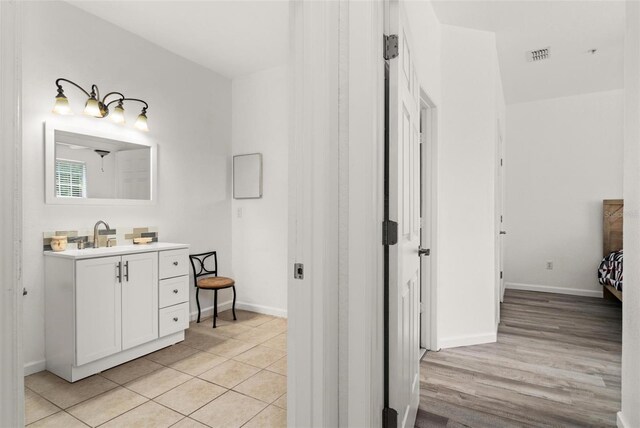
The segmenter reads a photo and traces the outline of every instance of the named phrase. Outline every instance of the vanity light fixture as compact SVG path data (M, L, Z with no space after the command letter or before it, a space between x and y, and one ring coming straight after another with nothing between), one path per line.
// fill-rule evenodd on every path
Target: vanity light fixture
M127 101L133 101L141 103L144 105L135 125L137 129L148 131L147 118L146 114L148 107L148 103L143 100L134 98L128 98L119 92L108 92L101 100L98 87L95 84L91 86L91 91L90 93L74 82L64 78L60 78L55 81L57 88L57 94L55 98L55 104L53 109L53 113L65 115L73 114L69 105L68 99L65 95L61 82L66 82L81 90L88 98L85 104L84 114L99 118L104 118L110 115L113 121L120 124L125 123L124 110L123 102ZM117 102L112 113L110 112L109 106ZM109 97L113 98L108 101Z
M120 100L118 104L114 109L111 115L111 117L112 121L116 123L123 124L125 123L124 109L122 100Z
M143 108L141 113L138 117L135 124L136 128L137 128L143 131L147 131L149 130L147 122L146 109L147 108Z

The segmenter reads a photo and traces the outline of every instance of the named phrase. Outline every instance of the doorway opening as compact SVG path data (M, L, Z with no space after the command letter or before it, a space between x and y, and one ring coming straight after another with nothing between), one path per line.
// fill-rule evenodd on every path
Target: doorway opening
M436 105L422 88L420 94L420 220L420 251L421 256L420 271L420 339L421 357L427 351L438 351L437 336L437 265L436 261L437 253L436 249L437 223L437 117L438 111Z

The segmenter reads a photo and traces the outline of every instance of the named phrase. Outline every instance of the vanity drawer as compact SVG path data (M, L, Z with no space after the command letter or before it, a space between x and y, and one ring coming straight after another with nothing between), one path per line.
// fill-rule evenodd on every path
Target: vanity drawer
M188 302L189 298L189 275L184 275L176 278L164 279L159 281L159 307L163 308L185 302Z
M159 269L160 279L170 278L189 274L188 273L188 249L180 249L176 250L159 251Z
M188 302L187 302L161 309L159 311L159 336L162 337L188 328L189 324L189 306Z

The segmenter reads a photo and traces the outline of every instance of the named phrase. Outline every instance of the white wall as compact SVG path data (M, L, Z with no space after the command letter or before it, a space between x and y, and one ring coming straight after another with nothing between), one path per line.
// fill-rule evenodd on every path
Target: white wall
M25 2L24 7L23 112L24 159L23 182L24 214L24 285L29 293L24 299L24 350L26 364L42 364L44 357L44 280L42 246L42 232L61 229L90 228L99 218L117 226L158 226L162 241L189 243L193 253L214 248L220 252L221 274L229 274L231 269L231 214L230 189L231 121L231 81L67 4L59 2ZM84 85L98 84L102 91L117 90L149 101L149 135L159 146L158 203L151 206L130 207L66 206L44 205L44 158L43 123L50 119L55 93L54 79L65 77ZM66 93L75 112L81 112L84 104L83 94L66 84ZM127 108L127 132L136 132L132 126L139 108L131 103ZM83 119L77 116L63 119L90 125L99 119ZM211 306L211 293L203 293L203 307ZM192 288L191 307L195 310Z
M438 194L438 337L439 347L449 347L496 341L495 313L496 309L495 292L496 277L495 262L496 248L495 205L495 182L497 122L503 110L504 98L497 80L499 73L494 33L442 25L442 99L439 107L440 121L439 137Z
M618 426L629 428L640 426L640 366L640 334L640 262L640 242L638 238L640 234L640 31L640 4L636 2L626 2L625 70L625 115L624 148L624 197L625 201L624 216L625 285L623 307L622 387L622 410L618 415Z
M596 272L602 256L602 200L622 198L623 158L623 91L616 90L509 105L507 109L507 124L508 128L506 174L507 192L506 240L508 248L505 260L505 280L507 287L545 290L539 287L552 287L549 291L598 296L602 296L602 286L598 284ZM553 270L546 270L546 261L553 261Z
M283 316L287 315L287 283L289 270L287 258L288 240L288 161L289 139L287 66L282 66L234 79L232 85L232 130L233 154L263 153L263 197L259 199L232 199L232 247L233 273L237 286L237 307Z
M413 38L413 43L417 50L413 56L416 65L416 69L422 87L425 92L434 103L439 106L442 96L442 87L441 82L443 69L442 68L442 25L439 21L433 9L431 1L408 1L403 3L406 11Z

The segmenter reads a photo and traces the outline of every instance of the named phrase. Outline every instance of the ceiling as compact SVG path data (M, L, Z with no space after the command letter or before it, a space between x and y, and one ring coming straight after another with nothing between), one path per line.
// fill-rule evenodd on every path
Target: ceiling
M230 78L237 77L283 64L287 61L289 45L288 0L267 1L135 1L69 0L71 4L116 25L168 50Z
M472 1L436 1L432 4L441 23L495 32L501 73L506 101L509 104L623 88L623 61L625 18L625 6L623 1L577 1L555 0L525 1L521 0L501 1L476 0ZM527 62L525 52L550 47L550 59L537 62ZM595 54L589 53L590 49L597 49Z

